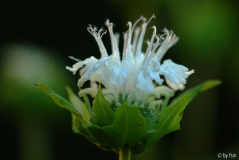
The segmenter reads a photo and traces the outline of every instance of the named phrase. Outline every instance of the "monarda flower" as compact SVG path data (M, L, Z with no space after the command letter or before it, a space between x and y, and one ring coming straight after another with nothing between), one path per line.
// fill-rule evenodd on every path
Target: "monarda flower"
M162 34L157 34L156 26L152 26L153 32L151 39L147 43L147 47L146 51L142 51L142 47L147 26L149 22L155 16L152 16L149 21L142 17L137 20L133 25L128 21L128 30L123 34L124 42L122 55L119 50L119 35L113 33L113 23L106 21L111 41L112 49L112 54L108 53L102 41L102 36L108 32L103 29L98 30L90 25L87 29L90 34L94 37L100 50L101 58L97 59L92 56L82 61L73 57L69 57L78 62L71 67L65 67L74 74L80 69L80 78L77 85L80 89L79 96L84 98L84 102L68 88L69 98L70 103L55 93L49 88L42 84L34 84L49 95L58 105L67 109L72 113L74 132L83 135L90 141L100 147L107 150L112 150L120 154L120 159L130 159L130 153L137 154L142 153L146 147L153 144L164 135L170 132L180 129L179 123L182 117L182 113L186 106L196 94L220 83L219 81L208 81L196 87L185 92L177 97L169 104L170 99L176 90L183 90L189 75L195 72L194 71L175 63L170 59L162 61L162 59L167 50L171 47L178 41L178 37L171 31L164 29ZM83 87L84 83L89 80L92 87L88 88ZM91 95L94 99L93 104L89 102L87 95ZM137 27L137 24L142 21L141 27Z

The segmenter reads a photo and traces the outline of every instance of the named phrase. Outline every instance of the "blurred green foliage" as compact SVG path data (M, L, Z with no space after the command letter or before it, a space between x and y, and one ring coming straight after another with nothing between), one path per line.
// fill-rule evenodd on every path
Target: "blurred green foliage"
M13 44L9 45L2 46L1 50L4 54L2 57L1 69L0 69L2 77L0 80L0 86L2 91L1 100L4 105L0 109L9 110L18 114L25 114L37 116L41 116L49 112L53 116L59 113L49 100L37 91L33 85L33 83L39 82L43 82L48 84L58 89L61 93L65 95L64 86L71 81L66 77L66 72L63 72L64 66L61 66L57 57L53 57L54 53L32 45L20 44ZM53 62L52 59L56 59Z

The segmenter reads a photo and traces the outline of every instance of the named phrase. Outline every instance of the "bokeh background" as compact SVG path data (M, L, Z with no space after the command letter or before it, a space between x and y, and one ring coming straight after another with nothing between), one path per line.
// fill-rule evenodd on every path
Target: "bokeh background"
M156 25L159 33L165 27L172 29L180 38L179 42L169 50L165 57L171 59L175 62L186 66L191 69L195 69L195 73L188 79L187 88L191 87L210 79L221 79L223 83L219 86L199 95L186 109L181 125L181 130L167 135L139 156L133 156L133 160L143 160L147 159L154 160L162 159L175 160L211 160L218 159L217 154L222 153L228 154L230 153L239 155L239 98L238 94L239 86L239 36L238 32L239 24L239 0L197 0L193 1L185 0L150 0L146 1L120 0L109 0L101 1L97 0L83 1L74 0L70 1L55 0L49 1L30 1L22 0L15 1L1 0L0 5L0 110L0 160L68 160L118 159L118 155L112 152L104 151L89 142L82 136L74 134L71 128L71 115L67 111L56 106L49 97L31 84L36 83L45 83L55 91L67 99L65 88L67 84L77 93L76 83L78 78L64 68L71 65L75 62L67 58L71 55L80 59L84 59L92 55L98 58L100 57L97 44L92 36L87 32L86 27L90 24L103 28L106 19L110 19L115 24L114 31L121 33L127 30L126 25L128 21L134 22L141 15L150 18L154 13L156 18L151 21L147 30L146 39L149 39L152 33L150 26ZM103 38L106 48L110 51L110 41L108 33Z

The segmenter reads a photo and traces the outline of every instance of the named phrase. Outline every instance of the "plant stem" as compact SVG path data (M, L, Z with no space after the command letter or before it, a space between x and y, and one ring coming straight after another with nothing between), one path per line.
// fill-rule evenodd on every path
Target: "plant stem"
M131 152L128 146L126 144L124 147L119 150L119 160L130 160Z

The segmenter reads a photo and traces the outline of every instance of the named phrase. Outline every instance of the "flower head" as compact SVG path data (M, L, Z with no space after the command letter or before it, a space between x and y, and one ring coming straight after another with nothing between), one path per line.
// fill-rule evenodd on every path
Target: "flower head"
M75 74L80 69L81 78L78 82L80 89L86 81L90 80L91 84L90 88L80 90L79 95L84 97L84 102L67 87L70 103L43 84L34 84L50 96L54 100L56 104L68 110L72 113L72 127L74 132L83 135L90 141L103 149L112 150L119 153L121 158L124 150L135 154L139 154L143 152L147 146L154 144L158 139L171 132L180 129L180 121L182 117L182 113L187 105L199 92L204 91L216 85L220 84L220 81L208 81L185 92L177 97L168 105L169 101L175 90L183 90L188 76L194 72L193 70L189 71L186 67L175 63L170 60L161 61L167 50L178 41L178 37L171 31L164 29L162 35L157 35L156 29L153 25L153 34L150 41L147 41L148 46L145 52L141 51L147 26L149 22L154 16L148 21L141 16L133 25L128 21L128 31L124 33L124 44L122 56L118 50L119 34L113 34L113 24L106 20L111 40L112 48L112 55L108 54L102 41L102 36L107 33L102 28L98 31L90 25L87 29L93 36L98 44L101 55L100 60L93 57L88 58L82 61L73 57L69 57L79 62L70 67L65 67ZM89 94L95 97L92 106L85 94ZM143 21L141 28L136 26L139 21ZM104 86L103 89L95 83L98 82ZM163 85L164 79L168 86Z
M119 95L121 95L121 99L125 100L129 103L133 102L142 103L142 101L146 95L159 96L164 92L163 88L154 90L158 86L162 86L165 78L167 84L174 90L183 90L188 77L188 76L194 72L193 70L189 71L186 67L177 64L169 60L162 61L162 59L167 50L178 41L178 37L173 32L166 29L163 30L163 34L157 36L157 31L155 26L152 27L153 33L150 41L146 41L148 46L145 52L142 51L142 47L144 40L146 29L151 19L156 17L152 16L148 22L144 17L140 17L134 24L133 27L131 22L128 22L128 30L124 34L124 44L122 56L120 54L118 45L119 41L119 35L113 33L113 23L110 23L108 19L106 22L110 36L112 48L112 54L109 55L102 41L102 36L108 32L103 29L98 30L90 25L87 29L89 32L95 39L99 47L101 58L97 59L94 57L90 57L83 61L70 57L78 62L71 67L65 67L75 74L80 69L81 78L80 78L78 83L79 87L82 87L86 80L91 80L91 88L87 88L80 91L80 95L89 94L94 96L97 92L97 86L96 82L103 84L105 88L104 92L109 93L108 100L115 103L119 102ZM135 26L141 21L143 21L141 28Z

